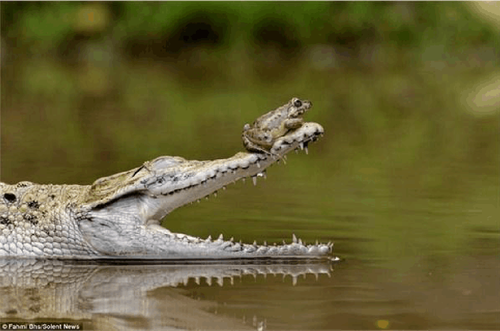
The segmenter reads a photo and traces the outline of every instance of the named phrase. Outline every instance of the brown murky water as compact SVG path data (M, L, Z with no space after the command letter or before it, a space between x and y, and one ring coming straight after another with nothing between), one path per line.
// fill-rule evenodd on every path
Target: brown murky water
M176 269L171 266L20 265L3 260L0 275L0 321L5 322L73 323L86 329L258 329L500 329L500 236L499 113L476 114L462 96L490 73L451 72L439 78L427 71L386 72L371 78L366 72L301 72L296 79L248 82L244 85L182 88L166 67L130 64L110 72L65 68L53 63L31 62L11 69L10 84L2 93L1 144L1 180L12 183L23 180L45 183L91 183L96 178L132 168L161 154L200 159L227 157L241 149L240 132L243 124L296 95L311 99L315 105L306 119L319 122L325 127L325 137L310 147L310 154L291 155L286 165L276 166L268 170L268 179L254 187L251 183L238 183L214 199L176 210L163 222L170 230L201 236L221 234L248 242L290 240L292 232L308 241L335 241L335 254L343 259L340 263L309 267L319 277L307 272L309 266L270 268L235 266L231 271L203 266ZM211 276L226 275L222 286ZM209 273L212 286L202 277ZM294 285L292 274L300 275ZM99 86L85 83L98 80Z

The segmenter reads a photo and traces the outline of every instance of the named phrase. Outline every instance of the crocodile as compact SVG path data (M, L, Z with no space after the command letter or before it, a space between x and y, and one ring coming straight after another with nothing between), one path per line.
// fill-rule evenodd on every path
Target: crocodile
M98 179L91 185L65 185L37 184L26 181L11 185L0 183L0 257L59 259L197 260L216 259L247 259L266 258L273 259L320 258L331 257L333 243L319 243L307 245L293 235L291 243L272 245L247 244L224 239L222 235L213 241L211 237L204 239L185 234L172 232L160 225L160 221L174 209L213 194L240 179L251 177L255 185L257 177L266 175L266 168L286 157L287 152L307 148L307 144L318 139L325 132L321 125L313 122L301 122L299 126L273 133L272 146L265 146L266 153L258 150L240 152L229 158L203 161L189 160L176 156L162 156L147 162L134 169ZM286 105L298 105L295 98ZM253 140L254 147L260 140ZM285 117L280 117L281 121L289 120Z

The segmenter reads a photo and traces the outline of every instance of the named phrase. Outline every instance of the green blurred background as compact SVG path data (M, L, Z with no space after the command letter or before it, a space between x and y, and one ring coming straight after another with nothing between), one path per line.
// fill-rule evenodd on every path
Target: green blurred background
M228 289L207 290L223 303L246 299L245 304L226 307L244 312L253 302L270 308L257 310L277 329L373 329L379 319L399 329L498 329L500 229L500 6L498 2L59 2L1 2L1 180L10 184L25 180L41 183L91 183L97 178L133 168L160 155L179 155L189 159L225 158L243 149L240 136L243 125L295 96L312 100L314 106L304 119L323 124L326 136L310 146L309 154L290 155L286 166L273 166L256 187L239 182L210 201L183 207L169 215L163 224L171 230L201 236L224 234L251 243L254 239L280 242L294 233L306 240L335 241L335 252L347 262L336 267L335 277L304 288L310 300L305 303L276 294L279 287L270 281L261 292L252 287L243 295Z
M323 124L326 136L311 148L310 156L291 156L289 164L270 169L269 180L254 188L239 184L213 201L175 211L169 218L171 229L201 235L225 233L247 240L258 238L279 240L294 231L309 239L346 241L336 249L348 256L367 244L364 253L385 254L411 253L423 248L435 251L461 248L472 231L479 231L479 239L498 241L499 164L500 47L498 5L473 3L391 2L61 2L2 2L1 181L12 183L23 180L46 183L92 183L96 178L132 168L159 155L179 155L189 159L225 158L242 149L240 134L243 125L295 96L312 100L314 106L305 119Z

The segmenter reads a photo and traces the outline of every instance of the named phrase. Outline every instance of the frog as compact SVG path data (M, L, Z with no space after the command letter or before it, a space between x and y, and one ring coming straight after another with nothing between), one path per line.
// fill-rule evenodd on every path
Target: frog
M294 97L286 104L261 116L254 121L252 125L248 124L244 124L242 135L243 144L247 151L260 153L271 154L271 150L276 140L284 136L290 131L298 129L304 124L304 120L300 117L312 107L312 103L308 100L304 100Z

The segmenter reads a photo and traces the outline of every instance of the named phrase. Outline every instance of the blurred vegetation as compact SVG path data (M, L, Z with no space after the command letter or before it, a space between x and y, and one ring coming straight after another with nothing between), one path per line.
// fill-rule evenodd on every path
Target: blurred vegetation
M325 44L348 48L354 52L359 51L363 46L375 44L382 48L391 47L416 50L432 45L439 45L447 52L460 52L467 48L489 45L498 48L500 43L497 32L487 23L473 14L467 4L454 2L441 3L427 2L252 2L85 2L68 2L64 3L46 2L8 2L2 4L2 36L9 45L13 45L23 51L40 54L67 51L75 40L112 40L115 47L128 54L157 53L174 53L186 48L203 44L220 47L232 47L239 44L254 45L273 45L288 51L299 50L310 45Z
M1 2L2 75L1 180L12 183L22 180L57 183L89 183L99 177L129 169L159 155L180 155L187 158L208 159L225 157L242 149L240 135L243 124L296 96L311 99L315 105L305 119L321 123L326 129L326 137L312 147L309 158L296 157L292 166L271 170L273 179L251 190L238 186L209 204L184 208L169 216L170 229L198 235L218 235L213 228L232 230L246 241L261 238L273 240L289 236L291 230L310 238L338 239L340 249L385 255L430 250L435 253L458 247L463 250L471 242L489 245L497 239L498 189L500 158L498 84L500 57L499 29L472 10L474 4L455 2L28 2ZM262 226L262 218L278 226ZM261 201L274 201L264 207Z

